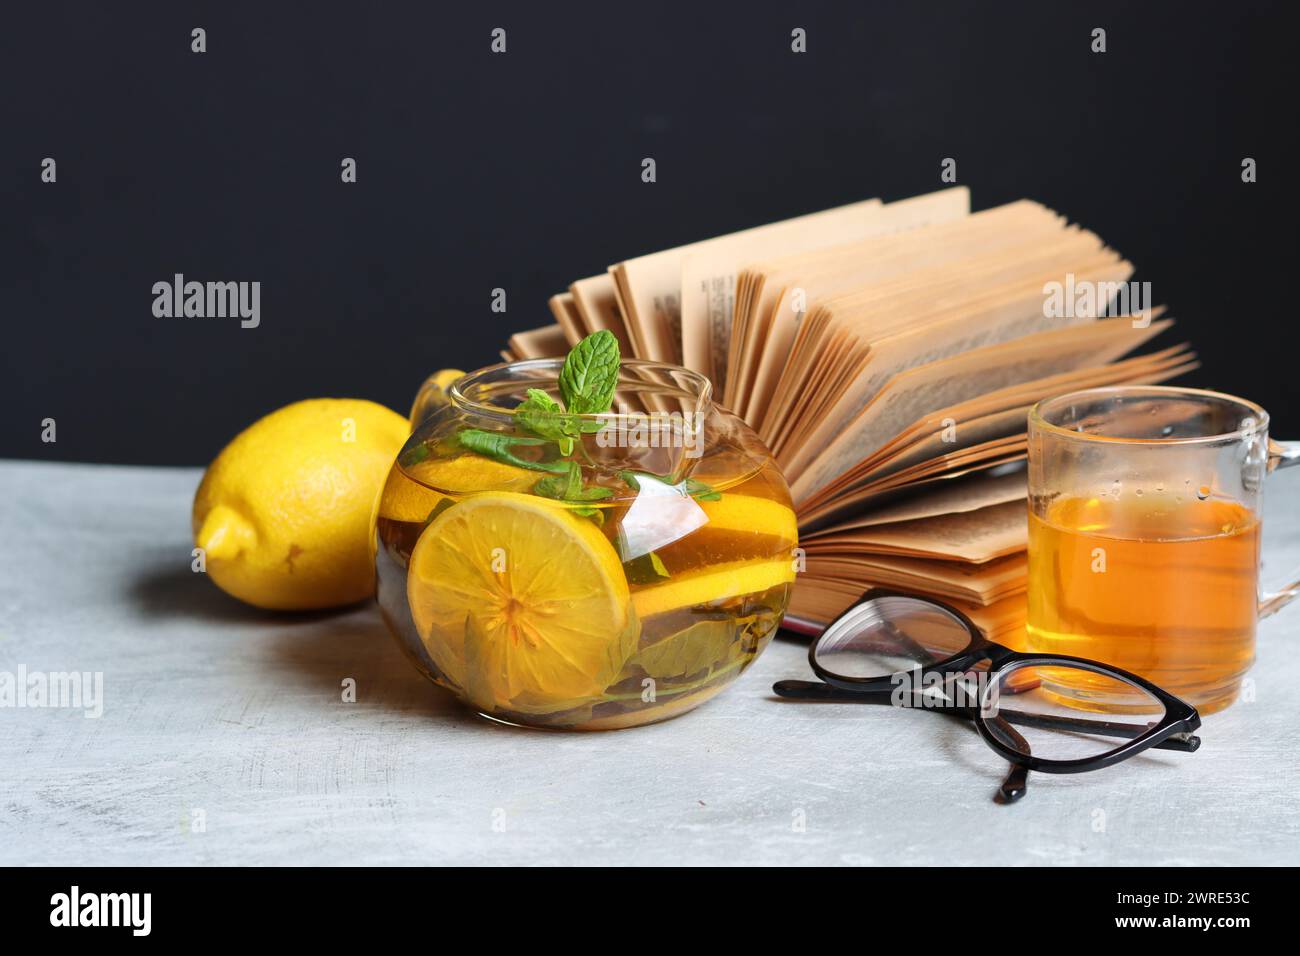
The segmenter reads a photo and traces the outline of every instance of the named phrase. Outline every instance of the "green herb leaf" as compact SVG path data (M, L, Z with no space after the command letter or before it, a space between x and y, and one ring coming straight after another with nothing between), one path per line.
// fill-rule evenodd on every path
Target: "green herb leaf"
M711 671L714 667L728 663L734 655L734 646L740 638L741 629L734 620L699 621L663 639L642 647L628 663L640 667L647 675L658 681L668 681L685 678L697 673Z
M602 486L594 485L584 487L581 468L578 462L570 460L567 475L549 475L538 480L533 487L534 494L566 502L585 502L602 500L613 496L613 490ZM590 509L577 509L581 511Z
M651 551L623 563L625 575L630 584L641 585L657 584L670 577L670 573L657 553Z
M466 428L457 433L456 439L462 447L490 458L525 469L566 475L571 463L566 461L532 461L521 458L512 452L515 446L543 446L551 443L543 439L517 436L506 433Z
M545 438L558 441L569 436L567 417L562 406L541 390L530 388L527 393L528 398L515 409L514 416L516 423L522 428Z
M425 528L430 524L440 515L446 510L456 503L450 498L443 498L430 512L424 522Z
M409 466L414 465L429 459L431 452L428 442L423 442L405 452L401 457L401 464Z
M687 478L683 484L684 491L689 496L698 500L715 501L720 500L722 495L707 484L694 478Z
M559 387L568 411L577 414L605 413L610 407L617 384L620 358L617 340L610 330L602 329L584 338L568 353L559 377Z
M533 490L535 494L557 500L571 500L582 488L581 466L575 461L567 461L562 463L565 467L565 471L541 478L534 485Z
M599 508L583 507L573 509L573 513L578 516L593 519L598 526L603 526L605 519L603 512Z

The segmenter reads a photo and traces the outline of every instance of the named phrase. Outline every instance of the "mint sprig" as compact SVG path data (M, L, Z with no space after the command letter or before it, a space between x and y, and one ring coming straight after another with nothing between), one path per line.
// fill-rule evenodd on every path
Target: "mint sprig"
M566 414L565 409L541 389L529 388L526 400L515 409L514 420L519 427L534 434L556 442L562 455L566 457L573 454L575 441L582 434L579 425L571 416Z
M513 411L514 426L525 435L463 427L457 434L458 443L465 449L506 464L548 473L537 481L532 490L537 495L576 505L574 513L604 522L602 512L590 504L613 496L613 490L584 481L582 464L574 458L583 436L600 430L604 423L580 416L605 413L610 408L617 385L620 360L617 340L609 330L601 330L580 341L567 355L557 383L563 404L541 389L529 387L525 399ZM540 459L521 457L515 449L538 448L542 454Z
M597 414L609 411L618 381L620 356L617 339L608 329L602 329L584 338L569 353L560 372L558 385L568 411L577 414Z
M595 504L614 496L613 489L585 480L584 463L574 456L584 452L581 436L601 430L603 421L582 417L602 414L610 410L618 382L620 356L617 338L605 329L584 338L568 353L556 383L562 403L540 388L528 388L525 399L513 410L513 425L520 434L463 427L456 435L460 446L472 452L523 469L545 472L532 486L533 494L569 504L575 514L603 523L603 510ZM716 500L722 496L705 483L689 478L675 486L685 495L700 500ZM634 573L648 581L668 576L657 555L637 565ZM634 491L640 491L639 477L665 482L664 477L622 470L617 474ZM535 449L538 458L520 456L522 449Z

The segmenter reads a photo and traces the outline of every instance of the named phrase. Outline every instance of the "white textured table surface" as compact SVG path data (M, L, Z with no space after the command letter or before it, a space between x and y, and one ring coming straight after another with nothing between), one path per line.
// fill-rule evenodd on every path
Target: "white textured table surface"
M190 569L189 508L199 471L3 463L0 471L0 671L103 671L104 701L98 720L71 709L0 708L0 864L119 864L516 863L1300 864L1300 763L1295 742L1300 710L1300 608L1290 608L1261 625L1254 699L1206 720L1200 752L1139 757L1117 768L1071 777L1032 775L1025 801L1006 808L990 800L1007 767L964 725L932 715L874 707L782 703L769 694L773 679L807 676L804 647L779 639L739 682L696 712L661 725L604 734L552 734L499 727L470 715L406 664L372 606L336 615L276 616L244 608ZM1267 512L1300 560L1300 521L1283 528L1283 506ZM358 702L342 703L340 684L347 676L357 680Z

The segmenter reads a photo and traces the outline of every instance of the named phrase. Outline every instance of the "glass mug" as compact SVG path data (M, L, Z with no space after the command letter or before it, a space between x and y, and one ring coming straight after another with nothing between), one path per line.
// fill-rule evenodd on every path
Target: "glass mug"
M1284 605L1300 591L1299 580L1270 595L1260 593L1261 493L1266 476L1277 467L1300 462L1300 444L1269 443L1267 413L1256 404L1224 394L1180 387L1133 386L1091 389L1044 400L1031 409L1028 427L1028 479L1029 505L1027 650L1087 657L1137 673L1209 714L1232 703L1254 658L1256 621ZM1072 677L1047 688L1078 709L1139 712L1141 701L1116 699L1111 684L1104 688Z

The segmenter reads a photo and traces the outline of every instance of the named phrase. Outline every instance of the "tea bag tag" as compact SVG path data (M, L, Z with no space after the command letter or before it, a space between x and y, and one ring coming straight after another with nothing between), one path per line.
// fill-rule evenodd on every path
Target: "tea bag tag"
M679 486L669 484L653 477L638 474L639 493L621 521L618 533L618 547L621 558L626 562L662 548L686 536L707 523L707 515L697 502Z

